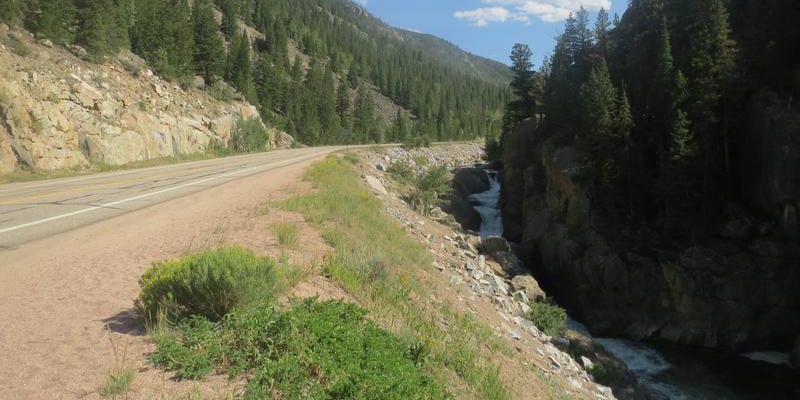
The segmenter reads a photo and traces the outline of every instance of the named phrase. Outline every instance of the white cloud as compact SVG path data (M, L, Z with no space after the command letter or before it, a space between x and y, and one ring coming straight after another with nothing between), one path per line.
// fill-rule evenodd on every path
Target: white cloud
M481 2L490 6L467 11L458 11L453 15L457 18L472 21L475 26L484 27L493 22L506 22L510 21L529 22L534 16L545 22L558 22L566 19L570 14L575 12L582 6L588 10L593 11L603 8L607 10L611 8L611 0L483 0Z
M457 18L471 21L476 26L481 27L485 27L491 22L519 21L526 22L530 19L528 17L519 13L514 13L503 7L485 7L469 11L458 11L453 14Z

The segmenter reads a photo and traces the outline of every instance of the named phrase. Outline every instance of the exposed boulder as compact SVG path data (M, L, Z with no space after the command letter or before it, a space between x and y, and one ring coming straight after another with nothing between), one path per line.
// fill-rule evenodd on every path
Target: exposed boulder
M371 175L367 175L363 177L367 183L372 190L378 194L387 196L388 192L381 181L376 177Z
M511 248L507 240L501 237L491 237L481 240L481 249L487 254L491 255L493 258L495 254L501 252L510 252Z
M511 285L514 292L522 291L530 301L544 299L546 296L545 292L541 289L537 280L531 275L526 274L515 276L511 281Z

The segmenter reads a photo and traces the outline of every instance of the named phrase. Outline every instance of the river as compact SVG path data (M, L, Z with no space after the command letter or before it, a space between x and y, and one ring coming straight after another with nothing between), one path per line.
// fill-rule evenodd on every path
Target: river
M672 345L642 343L618 338L595 338L594 340L617 358L624 362L637 379L641 388L671 400L800 400L800 375L796 369L786 366L787 355L779 353L753 353L745 355L725 354L718 352ZM494 236L502 236L504 232L500 203L501 186L496 171L487 170L491 189L484 192L471 195L470 200L482 219L480 235L482 239ZM572 322L572 325L588 332L581 324Z

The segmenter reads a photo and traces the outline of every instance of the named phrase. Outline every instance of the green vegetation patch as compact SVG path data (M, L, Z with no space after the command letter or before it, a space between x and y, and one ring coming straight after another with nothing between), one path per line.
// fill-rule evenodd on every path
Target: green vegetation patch
M439 199L450 191L450 175L448 169L442 165L431 169L426 173L416 178L415 186L410 196L411 203L415 210L425 215L429 215L431 211Z
M151 361L169 370L175 371L180 378L199 378L217 369L224 370L233 376L244 374L250 377L244 399L280 398L301 399L445 399L447 395L443 387L422 368L423 361L410 345L366 319L364 309L349 303L308 299L293 303L288 310L282 311L275 307L262 307L248 312L230 314L219 327L202 317L197 317L182 324L169 333L162 333L157 339L157 351L150 356Z
M24 57L30 54L30 50L27 46L16 34L12 33L8 33L2 41L8 48L11 52L19 56Z
M290 222L277 222L270 227L277 240L280 246L287 247L292 247L298 244L298 229L297 224Z
M406 184L413 182L416 177L416 174L413 168L408 163L397 161L390 165L387 172L396 180L401 183Z
M566 311L551 300L547 299L548 300L531 302L528 314L529 319L541 330L548 335L553 336L559 336L564 335L567 316Z
M213 321L218 321L235 308L249 307L267 303L274 298L279 287L274 269L274 262L270 258L256 256L252 251L240 248L219 248L205 251L176 260L154 263L140 279L141 292L138 303L144 314L150 322L169 321L177 321L194 316L201 316Z
M102 395L105 397L114 398L130 391L130 388L135 378L135 369L129 367L113 371L107 376L102 389Z
M369 309L373 317L412 346L415 359L426 360L426 368L436 377L447 382L448 389L456 399L509 399L511 395L500 374L500 370L486 355L491 352L504 350L502 343L492 334L492 330L477 322L469 316L454 312L445 305L434 307L419 299L430 298L430 289L420 281L420 271L431 268L432 259L429 252L406 233L404 229L382 213L382 204L364 188L351 160L332 156L314 165L305 177L315 185L315 191L289 200L284 204L285 208L303 213L309 222L320 226L323 237L336 250L324 260L323 272L359 299L360 303Z

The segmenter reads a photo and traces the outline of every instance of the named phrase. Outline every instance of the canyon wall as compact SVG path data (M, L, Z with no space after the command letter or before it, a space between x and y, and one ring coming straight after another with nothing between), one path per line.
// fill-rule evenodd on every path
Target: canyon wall
M525 120L503 138L503 210L507 237L520 244L522 256L544 287L598 335L615 335L723 349L770 349L789 352L800 331L800 249L798 245L797 210L798 204L797 179L798 147L784 142L791 140L800 110L777 109L776 102L759 96L751 107L753 125L747 134L753 153L745 167L753 168L744 187L753 201L749 204L720 204L728 218L701 236L677 245L664 243L647 227L630 227L619 235L609 235L598 218L585 189L578 183L581 155L574 147L558 145L553 138L545 137L534 119ZM634 244L618 239L638 236Z

